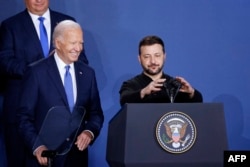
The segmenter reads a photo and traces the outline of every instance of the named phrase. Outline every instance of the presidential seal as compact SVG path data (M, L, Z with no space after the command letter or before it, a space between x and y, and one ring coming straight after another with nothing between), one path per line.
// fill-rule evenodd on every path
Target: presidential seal
M196 138L196 128L194 123L190 117L186 114L182 112L177 111L173 111L166 114L161 117L157 124L156 131L156 137L158 142L163 149L171 153L183 153L187 151L192 147L195 142Z

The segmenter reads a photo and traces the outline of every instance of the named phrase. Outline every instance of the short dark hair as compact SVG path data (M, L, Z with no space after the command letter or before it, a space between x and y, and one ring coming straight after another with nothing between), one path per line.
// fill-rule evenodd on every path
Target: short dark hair
M151 36L147 36L142 39L139 44L139 55L141 54L141 50L140 50L142 46L147 46L147 45L149 46L155 44L160 44L162 46L163 50L164 54L165 53L165 49L163 40L159 37L154 35L149 35Z

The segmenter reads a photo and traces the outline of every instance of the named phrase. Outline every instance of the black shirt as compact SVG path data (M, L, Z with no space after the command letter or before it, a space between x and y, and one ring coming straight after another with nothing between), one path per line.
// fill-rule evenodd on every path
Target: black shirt
M127 81L123 82L119 92L120 94L120 104L123 105L126 103L170 103L170 99L167 92L165 87L162 87L161 91L155 92L145 96L144 98L141 98L140 93L142 89L146 87L149 83L153 81L152 79L143 73L139 75L138 75L131 79ZM194 95L193 98L190 98L188 93L178 92L175 98L174 102L177 103L192 103L203 102L202 94L197 90L195 89ZM166 74L163 74L161 78L166 78L166 82L167 81L174 77L172 77Z

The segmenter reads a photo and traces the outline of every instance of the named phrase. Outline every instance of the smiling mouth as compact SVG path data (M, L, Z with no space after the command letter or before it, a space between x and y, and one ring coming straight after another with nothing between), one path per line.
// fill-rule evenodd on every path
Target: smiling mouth
M79 55L79 53L71 53L71 55L75 57Z

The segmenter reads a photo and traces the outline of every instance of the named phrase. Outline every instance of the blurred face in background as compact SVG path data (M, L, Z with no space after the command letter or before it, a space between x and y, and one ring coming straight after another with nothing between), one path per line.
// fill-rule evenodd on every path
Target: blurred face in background
M49 0L24 0L25 2L26 8L33 14L41 16L46 12L49 6Z
M163 49L162 45L158 44L154 44L152 45L145 45L141 46L140 50L140 54L138 57L140 63L144 71L144 73L149 74L147 75L153 76L162 73L162 71L164 64L166 56L164 52L163 53Z

